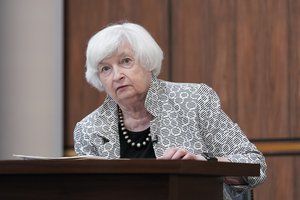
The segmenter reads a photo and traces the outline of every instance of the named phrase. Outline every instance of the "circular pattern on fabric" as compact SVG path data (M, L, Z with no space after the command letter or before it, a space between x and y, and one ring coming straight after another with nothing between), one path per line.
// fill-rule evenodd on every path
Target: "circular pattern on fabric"
M261 177L249 177L249 183L253 184L263 180L265 176L266 165L263 156L247 138L236 124L232 122L228 116L223 112L220 105L220 101L215 91L203 84L190 84L166 82L153 78L145 103L146 108L154 117L150 124L152 137L157 136L159 141L153 146L156 156L161 156L168 148L172 147L183 148L197 155L203 152L211 152L215 155L220 156L226 156L231 162L240 162L257 163L261 164ZM76 125L74 132L74 147L76 152L80 155L95 155L110 159L119 158L120 148L117 123L117 105L112 99L108 97L100 108L89 115Z

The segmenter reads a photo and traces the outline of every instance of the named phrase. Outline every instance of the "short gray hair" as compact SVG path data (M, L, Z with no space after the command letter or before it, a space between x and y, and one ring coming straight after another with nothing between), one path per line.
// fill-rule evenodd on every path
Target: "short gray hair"
M146 29L144 29L141 25L125 22L127 23L117 24L111 25L101 30L97 33L89 40L86 53L86 72L85 74L87 82L89 83L100 91L103 91L104 89L98 75L98 66L101 61L106 58L110 56L125 42L127 42L137 58L144 67L153 73L153 75L158 76L160 72L163 58L163 52L159 46Z

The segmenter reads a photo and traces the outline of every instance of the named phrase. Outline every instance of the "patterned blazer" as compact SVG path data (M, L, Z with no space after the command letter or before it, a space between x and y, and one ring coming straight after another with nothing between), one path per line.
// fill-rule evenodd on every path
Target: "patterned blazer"
M176 83L160 80L153 76L151 84L145 102L146 109L151 113L154 118L150 123L150 130L156 157L162 156L165 150L171 147L183 148L194 154L198 155L204 152L210 152L215 156L227 157L231 162L250 163L259 163L261 166L260 177L248 177L249 186L253 186L263 181L266 176L266 165L263 154L258 151L254 144L251 143L237 125L222 111L219 98L213 89L204 84ZM98 156L109 159L116 159L120 158L120 146L118 130L118 115L117 104L108 96L101 106L77 123L74 132L74 144L75 150L78 155L91 155Z

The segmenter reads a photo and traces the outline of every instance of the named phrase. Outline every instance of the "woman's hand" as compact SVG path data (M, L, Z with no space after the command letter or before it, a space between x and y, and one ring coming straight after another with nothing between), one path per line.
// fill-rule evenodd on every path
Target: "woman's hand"
M206 160L203 156L199 155L196 155L191 153L184 149L180 148L169 148L164 152L163 156L162 156L156 159L171 160L180 160L178 159L187 160Z
M162 156L156 159L167 160L201 160L205 161L206 159L202 156L193 154L184 149L180 148L169 148L164 152L163 156ZM245 181L241 178L243 177L224 177L224 181L226 184L233 185L240 185L245 184ZM218 161L221 162L230 162L227 158L223 157L217 157Z

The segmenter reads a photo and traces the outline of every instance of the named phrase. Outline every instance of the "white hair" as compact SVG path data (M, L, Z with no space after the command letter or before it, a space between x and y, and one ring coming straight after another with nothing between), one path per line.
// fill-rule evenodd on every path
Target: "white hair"
M149 32L139 25L131 23L123 23L121 24L115 24L107 27L101 30L97 33L89 40L86 53L86 72L85 74L87 82L89 83L100 91L103 91L104 89L101 82L99 78L98 70L98 66L101 61L106 58L110 56L117 51L120 46L126 41L130 47L133 51L136 57L144 67L153 73L153 75L158 76L160 72L163 58L163 52L159 46L149 33Z

